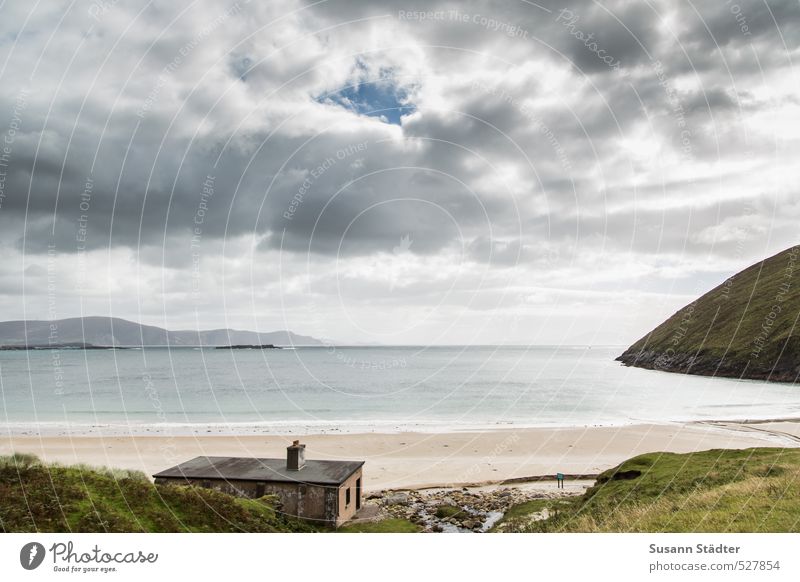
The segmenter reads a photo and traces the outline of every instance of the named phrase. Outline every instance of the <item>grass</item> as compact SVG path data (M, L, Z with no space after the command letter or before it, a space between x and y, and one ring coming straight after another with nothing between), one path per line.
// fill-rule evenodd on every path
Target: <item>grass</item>
M560 501L557 514L540 521L531 521L530 515L542 509L538 504L518 506L506 515L504 531L533 532L800 532L800 449L757 448L743 450L713 450L687 454L655 453L638 456L600 475L595 485L580 498Z
M686 454L652 453L635 457L600 475L595 485L581 497L564 499L537 499L512 507L494 530L513 532L800 532L800 449L756 448L743 450L713 450ZM0 457L0 532L266 532L321 531L311 525L282 515L275 510L275 498L242 499L208 489L180 486L156 486L141 472L43 464L31 454ZM345 525L338 532L408 533L421 531L419 526L407 520L391 518L377 522ZM535 522L533 516L548 508L548 518Z
M377 522L349 524L339 528L337 531L343 533L415 533L422 530L419 526L407 520L396 518L388 518Z
M536 515L541 513L545 509L549 510L553 509L555 505L563 502L558 499L534 499L523 503L512 506L505 513L502 518L495 523L490 531L494 532L509 531L524 528Z
M256 500L233 497L213 490L186 486L155 486L142 472L94 468L83 465L65 466L41 463L34 455L15 454L0 458L0 531L11 532L270 532L317 531L312 525L284 516L275 510L275 498L266 497Z
M619 359L627 364L672 371L774 380L794 381L797 377L797 365L800 360L800 330L794 326L800 308L800 247L792 247L738 273L676 313L625 351Z
M448 504L443 504L438 506L435 513L436 517L440 519L444 519L451 518L457 516L462 513L462 509L456 505Z

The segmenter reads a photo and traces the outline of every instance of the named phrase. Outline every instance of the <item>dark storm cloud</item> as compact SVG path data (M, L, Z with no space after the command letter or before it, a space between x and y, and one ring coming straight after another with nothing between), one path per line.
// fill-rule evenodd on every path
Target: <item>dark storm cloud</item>
M792 57L800 45L800 5L792 0L782 0L775 2L765 2L761 0L744 0L735 2L707 2L681 5L676 14L677 22L660 53L660 57L672 74L699 74L710 84L723 83L745 86L751 81L758 83L761 75L776 67L789 65Z
M567 243L586 233L604 232L649 253L661 243L677 249L678 235L659 233L658 226L685 218L674 210L662 223L654 218L633 235L632 212L617 212L603 228L608 192L631 192L614 184L648 171L649 160L633 160L623 145L630 137L660 146L664 154L680 154L684 130L691 130L691 161L713 159L741 147L733 118L742 92L754 75L752 55L736 52L749 45L796 48L797 4L741 2L749 36L726 3L701 5L699 18L688 5L574 2L564 13L562 3L542 2L544 10L523 2L331 2L309 7L274 30L260 31L264 7L248 6L204 34L214 15L165 27L176 13L164 4L147 10L130 33L113 23L127 10L119 5L100 23L73 15L56 36L61 51L47 50L13 154L0 220L7 240L31 253L43 253L52 242L63 252L110 247L173 246L175 240L188 242L198 227L207 240L254 234L261 248L322 255L362 256L390 252L412 232L411 253L429 255L467 245L475 258L494 255L499 264L525 254L544 238ZM379 70L385 58L412 96L438 82L440 101L405 118L397 131L334 106L314 102L314 97L350 81L359 45L349 45L353 29L364 34L389 29L403 35L400 50L363 51ZM11 60L12 81L22 78L43 49L48 35L34 31L19 39L20 59ZM406 79L403 62L418 44L427 58L428 77ZM413 19L408 13L454 9L467 18ZM699 233L720 220L710 212L696 215L689 228ZM76 50L74 80L58 88L55 81ZM671 15L681 25L671 32L661 18ZM272 35L284 32L289 48L283 51ZM762 62L774 66L786 57L779 51ZM3 110L11 111L14 93L3 93ZM202 189L211 177L214 195L205 200ZM704 238L699 236L688 251L702 251ZM357 144L367 144L363 150L336 156ZM363 23L336 27L348 21L382 16ZM645 185L642 191L660 192L658 183ZM527 33L514 37L501 24ZM290 5L269 17L285 15ZM757 110L763 101L748 102Z
M470 173L458 165L451 166L439 160L458 161L466 153L449 144L429 142L421 146L421 154L399 165L396 160L402 154L394 142L362 141L363 150L329 138L330 145L317 144L312 151L328 153L322 158L302 157L293 164L297 168L293 173L285 172L268 194L263 218L267 231L272 233L267 240L268 246L304 252L310 251L325 254L367 254L390 251L403 236L413 233L416 241L412 252L423 254L433 253L458 242L461 235L473 236L475 229L485 229L492 220L503 223L502 213L505 207L494 208L490 197L470 190L468 185Z
M557 9L553 33L558 38L576 67L584 73L604 73L631 68L640 63L649 61L648 52L652 51L663 33L656 25L655 15L652 9L644 5L629 5L617 14L614 3L606 7L591 5L580 10L566 9Z
M697 91L685 96L683 100L687 114L691 115L697 112L720 111L735 109L738 105L727 91L720 87L710 87L701 92Z
M706 48L711 50L731 44L740 45L759 41L768 36L770 44L780 46L784 43L791 50L796 49L800 40L800 5L793 0L772 0L768 2L760 0L744 0L735 2L704 2L690 8L698 13L685 21L689 23L687 37L701 42Z

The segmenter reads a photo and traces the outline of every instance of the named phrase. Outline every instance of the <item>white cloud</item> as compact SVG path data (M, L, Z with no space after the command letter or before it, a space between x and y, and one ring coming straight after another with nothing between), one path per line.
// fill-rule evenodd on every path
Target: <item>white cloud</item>
M398 19L399 4L331 2L316 7L297 2L198 4L189 9L162 1L143 8L119 2L92 16L82 7L38 6L27 20L19 7L3 7L4 68L0 72L0 133L15 132L0 202L0 316L47 316L48 243L58 248L58 303L62 314L107 313L177 327L195 324L198 307L207 326L282 328L349 341L418 342L583 341L590 337L627 344L688 297L750 263L796 242L797 102L790 57L797 58L797 7L782 7L782 34L770 29L757 3L742 4L754 27L753 38L743 37L725 9L703 11L714 40L696 16L659 1L651 13L621 1L607 6L637 37L591 3L575 2L581 28L624 65L621 72L608 68L551 13L523 4L479 2L461 10L518 26L527 36L510 36L468 19L421 22ZM317 97L361 81L398 84L416 108L399 127ZM75 236L84 217L87 225L86 253ZM201 238L201 272L193 252L192 235ZM391 251L406 235L414 243L400 255ZM80 294L75 288L78 271L91 274ZM214 196L203 199L203 182L213 176ZM84 201L87 178L94 182L89 202ZM658 75L651 59L662 61L663 75ZM194 222L203 203L203 224ZM607 326L607 318L627 324Z

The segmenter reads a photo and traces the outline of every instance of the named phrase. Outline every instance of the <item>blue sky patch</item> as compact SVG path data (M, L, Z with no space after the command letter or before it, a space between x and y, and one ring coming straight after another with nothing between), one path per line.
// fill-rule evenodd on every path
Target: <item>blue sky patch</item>
M372 79L366 78L340 90L318 96L316 100L321 103L337 104L360 115L380 118L391 124L401 125L401 118L415 111L416 107L410 101L409 89L398 84L391 69L381 69L377 77ZM366 72L365 66L361 63L357 63L359 72Z

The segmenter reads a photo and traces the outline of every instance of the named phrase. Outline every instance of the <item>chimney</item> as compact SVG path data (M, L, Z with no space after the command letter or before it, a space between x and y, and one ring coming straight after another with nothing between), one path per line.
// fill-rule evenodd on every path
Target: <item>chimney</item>
M300 444L299 440L295 440L291 446L287 447L287 470L298 471L304 467L305 463L305 444Z

